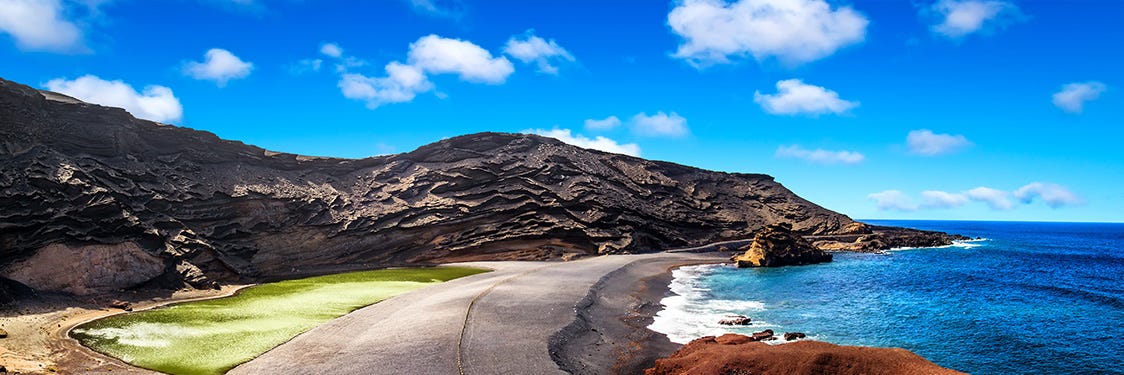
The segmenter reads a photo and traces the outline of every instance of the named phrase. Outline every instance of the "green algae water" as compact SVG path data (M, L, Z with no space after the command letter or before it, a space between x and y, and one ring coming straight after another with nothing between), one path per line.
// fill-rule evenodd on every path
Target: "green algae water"
M230 297L175 304L155 309L113 316L83 324L72 331L70 335L92 349L117 358L136 366L177 375L220 374L267 351L324 322L394 296L433 284L487 271L481 269L458 267L437 267L433 268L393 269L354 272L284 281L249 287Z

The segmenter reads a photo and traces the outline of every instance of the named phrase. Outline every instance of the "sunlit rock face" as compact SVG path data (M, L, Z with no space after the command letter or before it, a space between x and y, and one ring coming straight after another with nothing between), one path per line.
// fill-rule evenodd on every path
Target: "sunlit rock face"
M31 257L9 265L0 271L0 276L17 281L39 291L64 292L79 295L113 291L136 286L162 274L165 268L164 263L160 258L145 251L132 242L116 244L97 244L77 246L70 246L63 244L53 244L40 249Z
M218 281L291 273L315 267L345 265L393 265L479 259L552 259L564 254L646 252L743 238L770 223L789 222L798 234L837 234L854 225L854 220L801 199L767 175L723 173L579 148L550 138L521 134L480 133L443 140L408 153L361 159L319 158L272 152L195 130L136 119L123 110L97 106L0 79L0 268L32 259L50 245L63 244L69 248L131 243L163 264L161 283L199 279L199 274ZM138 261L137 279L150 275L149 261ZM135 250L121 254L141 257Z

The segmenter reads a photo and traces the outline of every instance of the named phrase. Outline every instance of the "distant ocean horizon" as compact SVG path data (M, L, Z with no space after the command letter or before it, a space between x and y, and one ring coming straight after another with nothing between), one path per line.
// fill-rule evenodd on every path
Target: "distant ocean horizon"
M769 329L778 332L805 332L809 338L838 344L906 348L942 366L975 374L1068 374L1109 373L1124 374L1124 256L1124 223L1007 222L977 221L863 220L868 223L956 233L983 240L961 242L941 248L896 249L885 254L836 253L834 262L818 265L764 269L738 269L728 265L685 266L675 271L671 289L673 294L662 301L666 308L657 315L650 328L681 344L701 336L730 332L748 333ZM746 327L720 326L717 319L729 314L748 315L754 322Z

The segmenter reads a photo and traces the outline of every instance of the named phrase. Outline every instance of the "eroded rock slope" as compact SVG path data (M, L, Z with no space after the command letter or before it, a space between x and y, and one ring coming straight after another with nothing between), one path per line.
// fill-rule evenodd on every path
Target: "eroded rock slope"
M654 251L750 236L766 224L788 221L796 232L808 235L841 234L855 221L800 198L766 175L723 173L579 148L549 138L520 134L479 133L448 139L402 154L359 159L315 158L269 151L200 131L136 119L121 109L98 106L0 79L0 276L16 279L38 289L93 292L150 283L206 286L214 281L286 275L309 268L344 265L386 265L476 259L544 259L568 253L613 253ZM40 282L24 276L66 270L79 273L65 281ZM32 261L43 251L66 255L48 262Z

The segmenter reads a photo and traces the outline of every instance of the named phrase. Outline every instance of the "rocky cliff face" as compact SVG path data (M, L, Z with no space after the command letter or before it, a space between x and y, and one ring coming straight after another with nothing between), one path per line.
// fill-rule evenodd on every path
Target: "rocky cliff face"
M654 251L747 237L768 223L790 222L797 233L808 235L844 234L855 221L802 199L766 175L722 173L579 148L534 135L483 133L443 140L408 153L354 160L310 157L273 152L190 129L136 119L123 110L86 103L0 79L0 274L43 290L95 292L135 286L140 278L147 283L207 286L214 281L287 275L310 268L345 265L389 265L477 259L546 259L566 253L610 253ZM86 273L63 283L26 276L51 271L75 270ZM46 266L34 259L44 253L63 254Z

